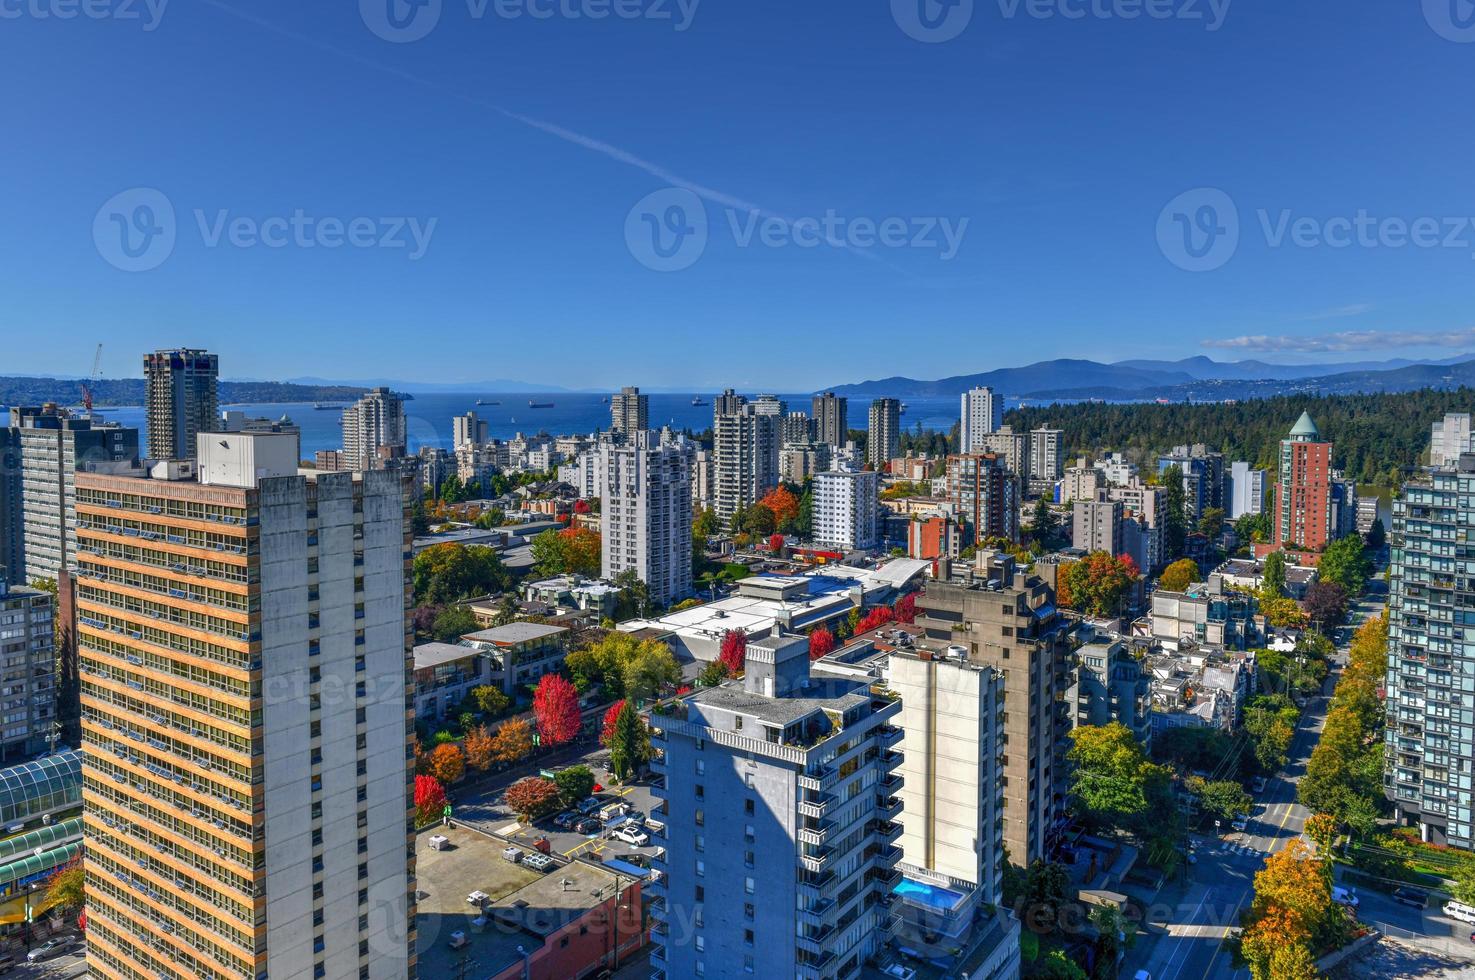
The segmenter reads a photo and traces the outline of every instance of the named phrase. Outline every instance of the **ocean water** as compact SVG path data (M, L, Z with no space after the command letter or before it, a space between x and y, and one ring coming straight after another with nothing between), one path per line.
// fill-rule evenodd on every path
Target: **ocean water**
M610 428L610 407L604 395L583 393L505 394L472 392L419 394L405 403L410 453L424 446L452 447L452 418L472 410L487 421L491 438L508 439L520 433L585 434ZM276 419L285 414L302 429L302 454L309 459L316 451L341 448L340 412L346 404L335 403L331 409L318 410L310 403L223 405L221 409L241 410L249 416ZM654 429L669 425L676 430L702 431L712 426L712 394L649 394L649 423ZM958 400L950 398L908 400L901 424L909 432L920 422L923 428L947 430L957 421ZM97 411L104 419L140 429L143 441L147 439L145 411L142 407L104 407ZM853 429L865 429L870 399L850 399L846 424ZM789 411L810 411L810 394L778 396L787 402ZM529 402L553 405L547 408L531 408ZM705 404L693 407L692 398L699 397Z

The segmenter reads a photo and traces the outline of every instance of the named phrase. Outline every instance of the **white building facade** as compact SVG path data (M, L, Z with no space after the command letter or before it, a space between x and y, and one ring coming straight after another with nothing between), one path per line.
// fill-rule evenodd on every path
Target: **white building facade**
M695 447L680 436L664 439L647 430L629 434L625 443L601 445L599 466L603 474L601 505L602 575L608 581L630 569L648 586L652 601L665 606L692 594L692 473L695 462Z
M846 550L867 550L879 546L879 499L880 475L875 472L843 472L831 471L815 475L813 485L813 537L817 543Z
M998 431L1002 427L1003 398L988 387L978 387L962 393L960 416L961 421L960 430L961 452L966 454L985 450L983 445L977 441L978 437Z

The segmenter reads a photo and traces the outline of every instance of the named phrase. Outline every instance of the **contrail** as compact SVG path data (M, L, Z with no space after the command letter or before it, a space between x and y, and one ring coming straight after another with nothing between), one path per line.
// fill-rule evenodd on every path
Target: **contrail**
M703 200L723 207L751 212L778 220L791 227L796 220L757 204L684 178L659 165L604 141L584 135L553 123L520 113L493 102L462 92L416 74L363 56L315 37L282 27L255 14L244 11L220 0L203 0L204 3L238 19L295 42L316 48L375 71L381 72L452 97L470 105L495 112L510 120L639 170L671 185L692 192ZM908 277L919 278L913 273L864 249L855 247L842 240L827 236L827 244L886 266Z

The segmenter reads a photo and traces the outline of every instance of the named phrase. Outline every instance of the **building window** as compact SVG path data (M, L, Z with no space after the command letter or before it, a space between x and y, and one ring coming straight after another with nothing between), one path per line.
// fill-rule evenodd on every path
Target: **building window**
M745 919L752 921L755 917L755 906L751 903L745 903L744 910Z
M752 816L755 812L755 803L753 799L749 798L745 800L745 805L744 809L745 815Z
M751 877L745 877L745 893L750 895L755 893L755 879Z
M705 776L705 761L701 759L695 760L695 772L697 776Z
M704 852L705 848L704 843L704 835L696 835L694 847L697 852Z
M705 873L705 866L703 860L697 860L695 863L695 873L697 877L704 877Z

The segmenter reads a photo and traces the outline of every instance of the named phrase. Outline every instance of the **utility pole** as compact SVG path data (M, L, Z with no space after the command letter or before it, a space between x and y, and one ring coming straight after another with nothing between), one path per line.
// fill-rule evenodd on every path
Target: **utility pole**
M455 974L453 980L468 980L468 972L472 966L476 965L476 961L470 958L469 952L463 952L455 967Z

